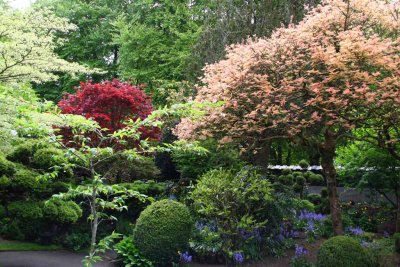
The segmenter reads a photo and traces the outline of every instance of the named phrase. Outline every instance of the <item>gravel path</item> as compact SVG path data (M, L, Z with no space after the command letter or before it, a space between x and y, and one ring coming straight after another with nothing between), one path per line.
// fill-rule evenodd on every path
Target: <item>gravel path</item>
M16 252L0 252L0 266L3 267L82 267L82 260L85 254L75 253L67 251L24 251ZM93 265L96 267L111 267L115 265L106 260Z

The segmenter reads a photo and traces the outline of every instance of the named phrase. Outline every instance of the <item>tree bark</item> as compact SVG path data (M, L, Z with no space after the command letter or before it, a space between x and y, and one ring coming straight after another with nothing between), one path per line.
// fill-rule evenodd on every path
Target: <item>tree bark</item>
M260 167L264 169L267 169L269 164L269 158L270 154L271 144L270 142L266 142L262 145L264 146L258 151L258 153L253 156L253 161L255 165Z
M399 192L400 190L398 186L397 187L395 192L396 198L396 202L397 206L396 213L396 229L395 227L396 232L400 232L400 192Z
M95 192L92 196L91 203L92 201L92 212L93 218L91 228L91 239L90 252L90 256L92 259L94 255L96 250L96 243L97 233L98 221L98 217L96 203L96 199ZM93 191L95 191L94 189Z
M337 190L336 174L336 170L334 166L334 161L336 146L336 139L333 133L328 130L325 133L325 138L324 143L322 143L320 147L321 157L321 164L323 173L325 176L327 183L328 196L330 205L330 211L332 219L333 229L334 235L343 235L343 229L341 215Z
M90 162L90 166L92 183L92 193L90 199L91 214L93 218L91 222L91 240L89 256L91 260L95 256L96 248L97 231L99 218L97 210L97 186L94 180L95 178L95 172L94 167L92 162Z

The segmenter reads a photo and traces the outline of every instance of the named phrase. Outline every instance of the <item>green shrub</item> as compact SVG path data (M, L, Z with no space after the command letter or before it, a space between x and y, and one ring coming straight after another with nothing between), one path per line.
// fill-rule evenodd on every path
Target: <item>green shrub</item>
M49 220L54 222L63 223L61 224L75 223L82 215L82 209L75 202L71 201L65 201L55 198L53 198L45 203L44 216Z
M301 168L306 169L309 167L309 163L305 160L301 160L298 164Z
M0 221L0 236L1 236L7 239L16 240L24 240L25 238L25 236L21 230L16 220L11 220L10 218L6 218L1 220Z
M167 263L172 261L176 258L178 251L182 251L187 247L191 232L192 225L193 223L188 209L182 204L178 202L170 200L161 200L149 205L140 215L134 229L134 235L137 246L144 256L153 261L161 263Z
M65 156L63 151L61 149L51 148L43 148L36 151L33 156L33 163L35 167L40 168L45 170L49 170L54 167L56 166L60 166L64 164L68 163L68 161Z
M306 178L302 175L298 176L296 178L296 183L302 186L304 186L306 182Z
M319 184L324 182L324 180L323 176L319 174L312 173L310 174L308 179L311 184Z
M44 142L36 140L28 140L23 143L16 146L12 153L7 156L8 159L14 162L18 162L22 163L26 165L30 165L32 161L34 153L39 149L43 148L48 147L48 144Z
M321 204L322 200L322 196L321 198L320 194L312 193L307 195L307 199L315 205L317 205Z
M6 210L3 205L0 205L0 219L2 219L6 214Z
M268 223L272 223L274 218L267 218L273 200L271 183L261 175L254 169L247 167L238 172L220 169L210 171L201 176L191 196L193 201L194 209L198 212L199 216L208 222L212 222L217 228L223 242L222 249L227 256L232 253L244 249L241 244L245 242L244 238L237 234L240 230L247 233L252 233L261 229ZM257 252L261 253L260 244L257 244L259 249ZM251 253L254 255L258 253Z
M317 261L317 267L372 267L376 266L371 255L361 246L359 242L352 238L345 236L337 236L329 239L322 244L318 252Z
M36 189L38 189L44 186L38 179L39 175L39 174L33 171L26 169L17 169L16 173L13 176L11 182L11 186L14 191L28 191L31 193Z
M116 225L115 230L117 233L129 236L132 235L133 231L132 227L133 225L133 223L129 220L122 216L120 216L116 221Z
M195 179L208 171L212 169L223 168L240 168L243 166L243 162L241 161L239 152L234 146L226 144L224 146L220 146L216 140L209 138L211 139L204 140L200 142L200 145L205 148L210 152L206 154L200 154L196 152L187 150L177 151L172 154L172 158L177 167L177 169L181 174L181 178L191 179Z
M0 176L4 175L7 176L12 176L15 172L15 165L11 162L6 159L6 158L1 155L0 156Z
M309 201L305 199L303 199L299 201L299 210L302 210L315 211L315 207L314 204Z
M396 252L400 253L400 233L395 233L393 236L393 237L395 241L395 248Z
M74 251L78 251L82 249L88 248L90 245L90 237L89 233L74 233L67 235L62 241L62 245L65 247Z
M27 222L31 222L35 220L41 219L43 216L42 203L40 202L28 201L17 201L10 203L8 206L8 210L11 217L17 218L23 221Z
M325 218L322 231L322 235L325 237L331 237L333 234L333 227L331 215L328 215L326 219ZM342 224L344 229L349 228L347 227L353 226L353 223L351 219L348 215L344 214L342 214Z
M107 179L113 183L129 183L138 180L156 180L160 177L160 172L154 163L154 159L150 157L140 159L132 159L129 155L121 154L117 156L104 161L97 167L97 171L102 174L104 174Z
M375 266L379 267L398 266L398 262L397 253L393 253L395 252L395 241L394 237L385 238L381 238L370 240L366 243L365 244L364 237L360 238L364 241L364 245L371 254L375 258L377 263L379 263Z
M36 239L39 235L41 231L43 214L42 206L42 202L26 201L15 201L8 205L8 209L10 217L13 218L13 221L16 225L16 230L17 234L20 231L23 235L25 239L32 240Z
M48 186L51 191L52 194L59 193L63 193L68 191L70 186L69 184L64 182L58 181L52 181Z
M126 183L120 184L127 188L131 190L139 192L142 194L149 196L157 196L165 192L166 188L166 184L164 183L157 183L156 181L150 180L148 181L135 181L132 183Z
M125 237L125 238L115 245L114 248L118 255L118 257L122 262L125 266L149 267L153 267L154 265L151 261L147 259L141 254L139 250L136 246L132 237Z
M8 177L4 176L0 176L0 188L3 189L8 188L11 184L11 179Z
M321 190L321 197L324 198L328 198L328 192L327 188L325 188Z

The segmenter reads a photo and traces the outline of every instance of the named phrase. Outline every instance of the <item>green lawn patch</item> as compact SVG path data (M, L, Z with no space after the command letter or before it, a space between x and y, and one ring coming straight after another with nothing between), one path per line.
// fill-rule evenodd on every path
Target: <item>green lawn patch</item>
M42 245L34 243L24 242L5 241L1 241L3 242L0 242L0 251L41 251L58 250L62 249L62 247L57 245Z

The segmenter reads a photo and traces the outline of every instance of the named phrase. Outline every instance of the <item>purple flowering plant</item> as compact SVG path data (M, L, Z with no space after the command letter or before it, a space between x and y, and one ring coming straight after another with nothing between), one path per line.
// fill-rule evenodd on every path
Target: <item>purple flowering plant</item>
M244 254L241 252L235 252L234 254L233 252L233 257L234 263L239 265L243 263L245 259Z
M293 258L292 259L291 266L294 267L309 267L314 266L304 257L308 254L308 250L301 245L295 244L295 254Z
M308 240L310 242L312 242L319 236L322 229L323 224L327 217L326 215L313 212L305 210L302 210L297 216L295 220L295 228L297 229L305 232Z
M187 251L183 253L179 253L180 257L180 261L183 263L188 263L192 262L192 256L188 254L190 253Z
M346 228L346 232L350 234L351 235L357 236L361 236L364 232L361 228L362 227L358 227L359 226L355 227L348 227Z
M296 244L295 247L295 256L293 257L298 258L305 256L306 254L307 256L308 251L303 246Z

